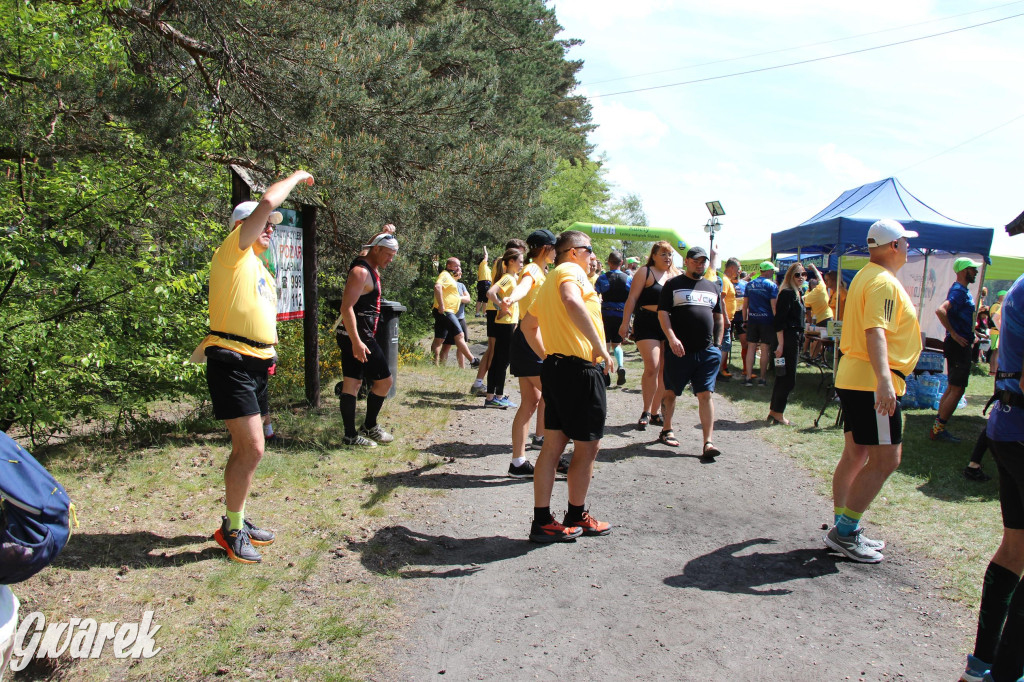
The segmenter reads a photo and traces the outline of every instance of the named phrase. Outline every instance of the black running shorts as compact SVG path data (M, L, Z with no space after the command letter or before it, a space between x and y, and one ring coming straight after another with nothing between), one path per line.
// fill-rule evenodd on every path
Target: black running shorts
M544 360L541 373L542 393L545 403L545 429L561 430L568 438L578 441L593 441L602 439L607 410L605 379L603 372L594 364L576 357L550 355Z
M606 343L621 344L623 340L619 333L619 330L623 319L621 315L617 316L604 312L602 315L602 320L605 333L605 339Z
M769 323L756 322L748 320L746 324L747 343L766 344L773 346L777 344L777 334L773 324Z
M943 351L947 364L947 377L949 385L966 388L970 374L972 363L972 345L962 347L951 338L946 338L943 343Z
M477 303L484 303L488 302L487 293L492 283L486 280L477 281L476 287L477 297Z
M511 343L510 370L512 375L518 377L532 377L541 375L542 362L529 345L519 324L513 334Z
M268 369L272 360L262 360L245 356L217 347L208 347L207 351L206 376L215 417L219 420L226 420L258 414L262 416L269 414L268 397Z
M990 441L989 445L998 468L999 478L999 495L1004 527L1011 529L1024 529L1024 443L1018 442Z
M659 321L657 312L648 310L639 307L634 313L633 322L633 335L634 341L648 340L665 341L665 336Z
M372 382L390 377L391 372L384 352L374 337L364 341L368 349L366 362L361 362L354 356L350 336L338 333L336 339L341 352L343 374L345 378L364 380Z
M734 339L736 339L740 336L746 334L746 326L742 315L743 315L742 311L737 311L732 320L732 334Z
M454 344L455 337L463 333L455 314L451 312L439 313L436 308L432 310L434 321L434 339L446 339Z
M844 432L852 432L854 442L859 445L897 445L902 443L902 413L900 401L898 399L895 411L891 417L878 414L874 407L876 401L875 392L836 388L843 410Z

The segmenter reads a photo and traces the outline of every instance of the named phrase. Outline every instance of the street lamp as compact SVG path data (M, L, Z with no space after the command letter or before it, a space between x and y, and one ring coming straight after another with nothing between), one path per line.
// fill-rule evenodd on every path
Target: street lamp
M704 230L710 237L709 251L713 246L715 234L723 227L718 217L726 215L724 209L719 201L709 201L706 205L711 215L704 226Z

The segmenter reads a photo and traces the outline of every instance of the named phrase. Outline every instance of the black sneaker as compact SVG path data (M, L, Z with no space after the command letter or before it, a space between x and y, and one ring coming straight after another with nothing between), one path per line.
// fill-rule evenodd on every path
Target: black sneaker
M249 536L251 544L255 546L264 546L272 544L275 539L275 535L272 531L261 529L251 523L248 519L243 519L243 526Z
M528 460L521 465L515 465L510 463L508 471L508 475L511 477L520 478L532 478L534 475L534 466Z
M569 467L571 463L571 458L563 455L559 460L556 470L556 475L567 476L569 471Z
M963 475L967 480L977 482L983 482L991 480L991 476L985 473L983 469L979 467L968 467L963 470Z
M617 386L623 386L626 382L626 369L620 366L617 370Z
M237 530L230 530L227 517L222 517L222 526L214 534L214 539L227 553L230 560L241 563L260 563L262 558L258 551L253 547L248 531L244 528Z

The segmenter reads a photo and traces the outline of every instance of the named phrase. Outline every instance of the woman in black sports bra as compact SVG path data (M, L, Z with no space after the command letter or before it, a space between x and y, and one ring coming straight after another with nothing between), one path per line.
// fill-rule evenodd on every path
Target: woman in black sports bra
M660 409L663 391L662 380L664 344L665 338L658 319L657 308L663 284L669 279L680 274L673 264L673 249L668 241L659 241L654 244L646 264L637 270L633 278L628 298L624 307L623 321L619 331L621 337L626 338L631 315L633 315L633 336L644 363L642 382L643 410L637 425L639 430L644 430L649 423L664 424Z

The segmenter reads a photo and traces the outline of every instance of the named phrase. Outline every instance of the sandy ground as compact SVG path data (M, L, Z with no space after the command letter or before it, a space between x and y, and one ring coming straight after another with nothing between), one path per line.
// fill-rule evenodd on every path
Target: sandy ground
M871 566L852 563L823 549L821 524L831 519L831 502L815 493L813 482L796 464L758 438L759 423L744 423L729 403L718 396L716 444L724 454L711 464L699 458L701 439L693 396L680 398L675 430L683 445L676 450L653 442L659 429L635 430L640 400L635 370L625 389L610 389L608 423L588 501L593 515L614 525L610 536L582 538L573 543L538 545L526 541L533 507L531 481L507 478L512 410L483 409L481 400L457 400L447 432L433 435L428 451L447 458L445 465L396 475L395 484L448 490L415 514L415 521L383 528L374 537L387 551L363 557L369 567L396 570L411 583L412 600L402 604L408 623L394 634L390 665L373 676L377 680L475 679L864 680L956 680L974 627L974 614L938 596L924 573L927 565L901 548L898 537L889 536L885 563ZM559 519L567 504L565 481L558 481L551 504Z

